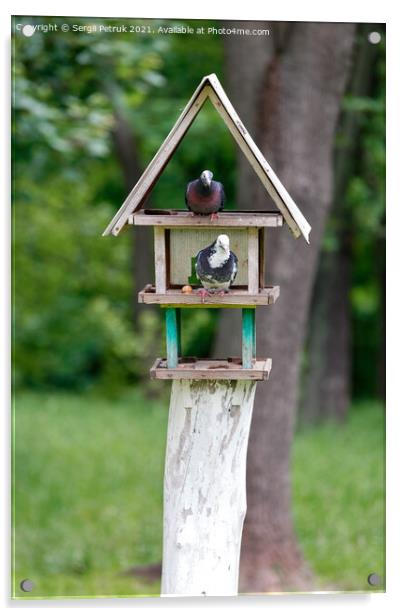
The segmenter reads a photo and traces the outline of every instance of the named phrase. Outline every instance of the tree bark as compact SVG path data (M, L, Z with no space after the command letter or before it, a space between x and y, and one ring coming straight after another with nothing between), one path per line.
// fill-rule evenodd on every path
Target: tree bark
M335 252L322 254L315 285L309 322L308 359L308 372L304 384L300 415L302 424L312 424L325 420L344 421L350 404L351 392L351 322L350 299L351 277L351 260L349 234L339 238L339 245Z
M327 419L342 421L346 416L351 401L351 317L350 302L351 280L351 244L352 240L351 219L348 215L345 197L349 179L353 173L357 156L357 140L361 127L362 113L357 111L343 111L338 132L341 138L335 152L335 170L334 193L331 215L333 229L336 234L336 247L332 250L322 250L311 305L307 351L308 364L304 382L300 416L302 423L308 424ZM362 25L360 29L360 40L357 50L351 82L348 90L352 96L367 96L372 88L373 65L377 52L376 46L367 43L367 36L370 31L370 25Z
M321 238L332 197L332 150L336 125L354 39L354 26L349 24L298 23L294 24L275 24L272 28L275 44L275 55L264 72L256 114L257 121L256 141L312 226L311 245L307 246L301 239L297 243L286 228L273 230L268 237L267 281L281 285L281 299L270 308L257 310L257 334L258 354L272 356L273 368L269 382L258 386L256 396L248 457L247 483L248 507L243 537L241 567L241 589L247 592L282 590L300 590L312 587L311 574L303 559L295 537L291 513L291 499L289 462L298 394L299 359L303 344L306 320ZM255 203L245 202L242 206L272 208L267 196L249 185L243 189L257 195ZM239 106L235 93L228 92L235 106ZM232 352L227 338L224 347L227 354ZM251 123L243 117L246 126Z

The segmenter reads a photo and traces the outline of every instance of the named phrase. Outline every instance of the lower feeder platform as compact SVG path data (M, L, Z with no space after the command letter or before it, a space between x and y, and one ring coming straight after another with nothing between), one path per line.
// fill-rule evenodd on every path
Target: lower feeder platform
M164 293L164 300L166 331L166 359L158 358L151 369L151 377L158 379L193 379L206 380L210 379L221 380L268 380L271 367L271 358L257 358L256 351L256 304L252 304L249 297L243 297L243 302L251 302L245 305L235 305L242 310L242 349L241 358L211 359L186 358L182 356L181 343L181 311L192 306L169 302L173 294L167 299ZM223 297L215 298L206 298L216 302L226 298L232 299L238 292L230 292ZM270 287L273 291L272 304L279 294L279 287ZM198 303L193 306L199 306L200 297L186 296L177 294L180 299L192 297ZM146 289L145 294L156 295L149 285ZM223 304L212 305L205 302L208 307L217 307ZM266 302L269 296L265 296Z
M187 358L179 358L177 367L173 368L169 368L167 364L167 359L158 358L155 362L150 371L151 378L158 379L168 379L172 380L179 379L214 380L252 380L257 381L264 380L268 380L272 364L271 358L258 358L253 360L251 368L243 368L241 358L214 359L198 359L194 357Z

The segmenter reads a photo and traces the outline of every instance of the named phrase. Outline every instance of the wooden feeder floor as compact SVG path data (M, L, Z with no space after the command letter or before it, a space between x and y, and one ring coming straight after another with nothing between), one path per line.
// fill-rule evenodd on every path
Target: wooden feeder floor
M168 368L166 359L162 358L158 358L155 362L150 371L151 378L156 379L181 379L204 380L252 380L257 381L264 380L268 380L272 364L271 358L258 358L254 360L252 368L247 369L242 367L242 358L212 359L198 359L194 357L180 358L176 368Z
M250 294L246 288L231 288L229 292L222 296L215 294L205 297L204 302L201 302L201 298L198 292L199 288L193 288L193 292L190 294L181 293L181 289L167 289L166 293L156 293L154 285L148 284L138 295L138 299L139 303L152 304L157 304L165 306L188 307L247 307L261 305L269 305L275 303L279 296L280 290L280 286L269 286L259 290L257 294Z
M128 224L144 226L161 226L169 228L176 227L203 227L207 228L220 227L254 227L258 228L267 227L279 227L283 225L283 216L279 212L247 211L230 211L220 212L217 219L211 221L210 216L196 215L186 210L166 210L146 209L130 215L128 219Z

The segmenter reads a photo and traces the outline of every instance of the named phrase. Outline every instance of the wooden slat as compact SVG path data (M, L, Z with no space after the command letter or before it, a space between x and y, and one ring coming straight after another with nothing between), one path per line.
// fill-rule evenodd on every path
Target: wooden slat
M275 303L279 296L280 290L279 286L270 286L259 290L258 294L250 295L246 289L238 289L234 288L230 289L228 293L222 296L217 295L207 296L204 303L201 302L201 297L195 290L190 294L181 293L181 289L169 289L163 294L156 292L154 286L148 285L138 294L138 302L148 304L158 304L164 306L172 306L189 308L194 307L223 308L228 307L247 307L259 305L269 305Z
M162 211L142 210L129 216L128 224L133 224L139 226L163 226L167 228L180 227L200 227L204 228L223 227L234 227L243 228L254 227L258 228L267 227L279 227L283 225L283 217L281 213L273 212L246 212L236 211L219 213L218 219L210 221L210 217L196 216L191 213L184 210L168 210Z
M156 292L162 294L166 293L167 285L167 268L166 270L167 263L166 244L165 229L160 227L155 227L154 232L154 241L155 263L155 286Z
M150 371L151 378L158 379L172 380L179 379L206 380L268 380L272 365L272 360L269 358L258 358L253 361L252 367L247 369L242 367L240 358L218 359L213 360L207 359L199 360L195 358L180 360L176 368L171 369L167 367L166 359L158 358L154 363Z
M258 236L258 229L251 227L248 230L248 292L251 294L258 294L259 288L259 259Z
M166 266L165 264L166 270L166 283L168 289L172 286L171 275L171 230L165 228L165 248Z
M265 286L265 229L261 227L258 231L259 235L259 288L263 289Z

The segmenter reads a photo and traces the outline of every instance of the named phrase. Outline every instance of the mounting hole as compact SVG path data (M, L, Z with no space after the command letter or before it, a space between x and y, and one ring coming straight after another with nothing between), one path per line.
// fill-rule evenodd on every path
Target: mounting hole
M35 27L29 24L27 24L23 26L22 31L23 35L27 37L32 37L35 32Z
M28 579L25 579L20 582L20 587L22 591L26 592L30 592L33 590L34 586L34 584L32 580Z
M381 579L379 575L375 573L370 573L367 579L369 585L374 586L379 586L381 582Z
M368 41L372 44L376 45L376 44L380 43L381 39L381 34L378 32L374 31L368 34Z

